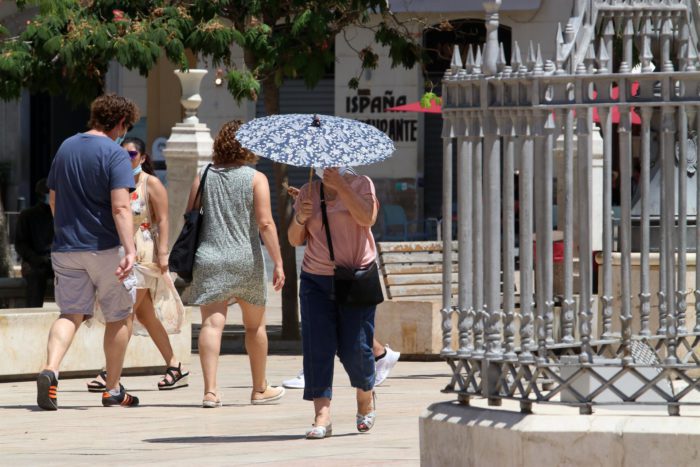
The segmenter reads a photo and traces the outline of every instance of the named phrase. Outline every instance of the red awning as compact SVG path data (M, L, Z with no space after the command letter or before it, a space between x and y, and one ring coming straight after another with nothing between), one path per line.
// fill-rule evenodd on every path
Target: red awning
M442 109L441 110L441 105L432 100L431 107L426 108L422 107L419 101L415 102L409 103L404 105L392 107L387 109L387 111L396 112L410 112L425 113L440 114Z
M419 101L415 101L404 105L388 108L387 111L396 112L412 112L421 113L440 114L442 110L441 105L433 101L431 106L427 108L422 107ZM631 113L632 125L641 125L641 117L633 108ZM618 124L620 120L620 115L618 107L614 106L612 109L612 123ZM600 124L598 110L595 106L593 109L593 121ZM611 99L617 99L619 94L618 88L614 87L611 91ZM632 86L632 94L636 95L638 91L639 85L636 81Z

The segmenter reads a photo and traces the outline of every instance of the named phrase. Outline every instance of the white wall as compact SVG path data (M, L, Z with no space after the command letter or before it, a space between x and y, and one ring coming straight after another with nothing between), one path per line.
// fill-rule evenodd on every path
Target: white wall
M391 62L388 56L388 49L375 45L371 32L365 29L352 28L345 36L339 35L336 40L335 103L335 115L362 120L373 120L371 124L385 128L394 135L394 142L397 149L393 157L383 162L362 168L361 172L372 177L399 178L414 178L418 170L418 152L419 146L418 115L413 113L386 112L384 108L402 103L410 103L419 99L422 79L418 69L391 68ZM378 68L364 73L361 77L359 88L355 90L347 88L349 79L358 75L361 67L356 51L371 45L380 58ZM394 105L390 104L390 98L394 99ZM359 95L368 91L369 95Z

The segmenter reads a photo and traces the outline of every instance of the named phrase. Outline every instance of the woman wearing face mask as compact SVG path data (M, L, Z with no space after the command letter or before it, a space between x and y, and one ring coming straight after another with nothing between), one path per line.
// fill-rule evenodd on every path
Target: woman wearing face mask
M313 401L315 415L313 427L306 432L307 439L320 439L332 435L330 408L335 354L338 355L356 391L357 410L356 417L356 429L361 432L370 431L375 421L374 385L375 381L375 358L373 354L374 318L376 306L349 306L338 303L332 295L334 271L322 218L321 195L325 200L329 227L336 265L353 269L364 268L372 264L376 257L376 246L370 229L376 220L379 206L372 181L367 176L358 176L350 168L315 170L322 179L303 186L295 203L295 214L288 230L289 241L294 247L306 243L300 279L300 298L302 325L303 369L305 378L304 399Z
M159 390L168 390L187 386L189 372L184 370L181 363L175 356L167 332L178 332L183 319L184 308L169 276L168 267L168 201L166 189L155 174L149 156L146 152L145 144L140 138L125 138L121 146L126 149L130 157L136 189L131 194L131 206L134 223L134 236L136 248L136 264L134 271L137 280L134 313L137 320L134 327L135 334L144 334L143 327L150 336L166 362L166 373L158 385ZM105 372L101 372L87 387L92 392L103 392Z

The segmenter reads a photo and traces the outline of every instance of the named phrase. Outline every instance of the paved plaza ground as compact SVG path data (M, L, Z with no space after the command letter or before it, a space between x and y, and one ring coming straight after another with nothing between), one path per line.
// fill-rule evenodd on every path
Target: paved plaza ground
M441 362L399 362L387 381L377 389L378 419L372 431L363 435L357 432L354 421L355 410L354 391L337 361L333 407L334 436L324 440L305 440L302 435L312 422L312 403L301 400L301 390L289 390L279 405L250 406L250 376L247 355L222 355L219 374L224 406L217 409L205 409L200 406L203 390L202 378L197 356L193 355L189 387L171 391L157 391L157 376L126 377L122 380L130 391L141 398L141 406L133 408L102 408L99 395L85 391L85 379L61 380L59 386L59 412L44 412L35 406L35 382L0 383L0 465L79 465L154 464L336 466L373 465L419 465L418 416L429 404L452 398L438 391L449 381L447 364ZM294 374L301 366L301 356L272 355L269 360L268 378L275 384Z
M11 465L251 465L319 466L391 465L410 466L419 464L418 416L432 403L455 398L439 391L450 381L449 368L445 362L399 362L390 376L377 390L377 423L369 433L359 434L355 427L356 407L352 388L340 362L336 360L333 408L333 437L323 440L305 440L303 434L313 421L313 403L302 400L302 390L289 390L278 405L254 406L249 404L251 385L248 357L243 354L221 355L219 377L224 406L216 409L202 409L203 383L198 354L191 356L190 386L172 391L157 391L158 376L126 376L122 381L129 391L141 398L141 406L133 408L105 408L101 406L101 394L87 393L85 384L90 378L60 380L59 386L59 411L46 412L36 407L36 382L0 383L0 466ZM270 341L271 354L268 360L268 379L272 385L295 375L302 367L301 355L277 354L275 341ZM272 330L281 324L280 294L268 287L267 323ZM233 305L229 309L227 322L232 325L241 325L240 307ZM191 316L194 324L201 322L196 307ZM46 334L37 337L37 345L45 345Z

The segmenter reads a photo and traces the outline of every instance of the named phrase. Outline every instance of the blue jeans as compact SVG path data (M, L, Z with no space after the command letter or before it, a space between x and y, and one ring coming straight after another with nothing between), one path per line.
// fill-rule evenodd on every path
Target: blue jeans
M308 400L319 398L332 398L332 387L335 357L336 352L349 377L352 386L367 391L373 389L375 377L375 362L372 348L374 333L374 320L376 306L358 307L341 305L330 299L333 277L312 274L302 271L300 277L300 298L302 327L303 365L305 384L303 399Z

